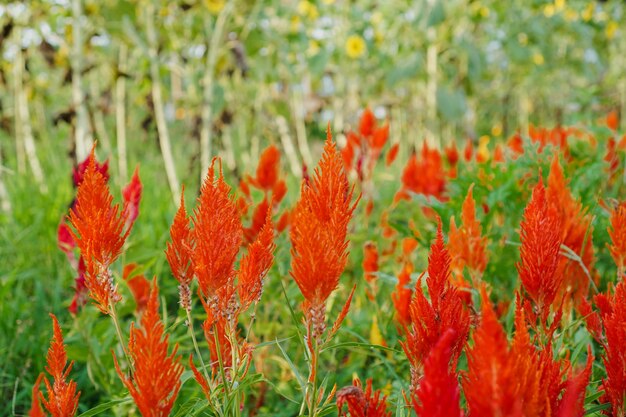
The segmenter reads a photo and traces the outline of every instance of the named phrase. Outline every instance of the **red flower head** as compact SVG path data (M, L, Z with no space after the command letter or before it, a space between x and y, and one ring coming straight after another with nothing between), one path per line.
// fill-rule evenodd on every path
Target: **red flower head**
M40 396L44 406L53 417L73 417L77 411L80 392L75 391L77 387L75 382L67 379L73 365L73 361L67 366L67 356L65 348L61 329L56 316L50 314L53 321L53 337L47 355L47 363L46 370L53 379L52 385L47 377L43 379L47 389L47 400L41 393Z
M548 203L541 178L533 191L531 199L524 211L524 217L521 224L521 244L520 255L521 261L517 266L521 281L526 292L535 304L543 321L547 318L551 306L554 301L563 281L563 276L558 269L560 248L562 240L560 219L555 211Z
M420 160L415 153L411 156L404 169L401 177L402 183L402 187L395 197L395 201L409 198L409 192L435 197L440 200L444 200L444 195L446 183L446 174L443 168L443 163L441 155L437 149L430 149L425 142L422 149Z
M606 119L606 123L607 127L613 131L617 131L619 124L619 115L617 111L618 110L612 110L607 114Z
M166 256L171 269L174 276L179 283L180 299L181 306L186 310L191 309L191 296L189 287L194 275L191 258L193 249L192 234L190 226L190 222L185 208L184 197L184 186L181 195L181 202L173 221L170 231L171 242L167 242Z
M154 277L146 310L141 319L141 330L131 325L128 351L133 363L134 371L131 378L124 375L119 366L117 359L114 354L115 365L118 375L129 391L142 416L159 417L165 417L169 416L181 386L181 376L184 369L180 361L181 357L176 355L177 344L174 348L172 353L168 355L168 337L165 333L164 326L159 316L158 288L156 279Z
M373 242L369 241L364 244L364 253L362 265L366 281L371 282L376 278L375 272L378 272L378 250L376 244Z
M71 234L85 261L86 269L86 286L89 290L90 296L96 303L97 307L104 313L108 313L111 303L117 302L120 298L109 268L121 253L123 245L131 230L132 222L128 222L127 212L120 209L119 205L113 205L113 198L106 183L106 179L98 169L95 159L94 149L92 149L83 179L78 188L76 203L70 210L69 221L73 228Z
M91 154L82 162L75 167L72 172L72 177L74 186L77 187L81 184L84 178L87 168L90 163L91 159ZM108 170L109 161L107 160L101 164L94 159L95 169L97 171L102 175L106 182L108 182L110 176Z
M420 382L419 386L412 396L414 409L418 417L444 416L449 417L462 417L463 413L460 408L460 390L456 370L456 362L452 360L455 346L458 340L453 329L449 329L443 333L438 341L434 346L424 364L424 375Z
M230 193L231 189L224 181L220 167L219 178L215 177L214 167L215 163L215 158L212 163L207 176L201 188L197 206L194 212L195 216L193 220L194 227L191 233L191 237L195 245L192 255L193 270L198 279L201 292L206 297L214 296L218 290L230 281L234 276L234 265L242 240L242 226L237 206Z
M256 178L254 178L252 184L261 189L267 191L271 190L275 185L279 178L280 164L280 153L278 149L275 145L270 145L261 154L256 173Z
M131 263L124 266L123 271L123 278L126 282L136 302L136 308L138 312L142 312L146 307L149 299L150 289L150 284L143 274L132 274L137 269L138 265L135 263Z
M31 408L28 415L30 417L45 417L45 414L41 406L41 397L40 386L44 376L42 372L38 377L32 389L32 393Z
M452 358L454 367L468 336L470 323L469 314L458 290L449 283L450 271L450 256L445 246L441 229L441 222L439 221L436 241L432 244L428 262L428 276L426 280L430 301L425 297L420 277L410 307L411 325L406 332L406 341L401 344L411 364L411 385L415 390L420 374L422 365L441 336L448 329L452 329L456 338L452 346Z
M340 155L331 137L329 127L323 155L313 176L308 183L303 181L300 198L292 214L290 236L292 244L292 276L298 285L308 305L307 314L315 327L314 334L319 337L324 330L325 301L338 285L339 278L346 265L348 252L347 228L357 203L352 203L353 191L349 185Z
M388 151L386 157L386 166L390 166L396 159L398 154L399 148L399 142L393 144Z
M130 183L123 189L123 197L127 219L127 223L126 227L129 228L131 224L135 221L139 213L139 205L142 193L142 184L139 175L138 168L136 168Z
M618 268L618 277L620 280L626 271L626 203L621 203L611 211L610 218L610 227L608 231L612 243L609 247L610 252L616 265Z
M352 417L391 417L392 412L388 411L387 399L379 390L373 391L372 386L372 380L368 379L366 383L366 390L363 391L361 382L358 378L353 381L353 386L345 387L336 392L337 406L339 413L339 417L346 417L348 414ZM347 413L343 408L347 404Z

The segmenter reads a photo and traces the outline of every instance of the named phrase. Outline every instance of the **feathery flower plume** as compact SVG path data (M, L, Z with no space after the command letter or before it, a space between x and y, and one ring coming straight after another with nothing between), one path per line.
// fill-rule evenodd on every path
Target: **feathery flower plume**
M626 411L624 400L626 393L626 282L621 279L615 288L614 294L601 294L595 297L596 304L599 308L601 317L605 332L606 343L604 343L605 353L603 360L606 370L607 376L603 383L608 398L611 404L611 416L615 417L625 415Z
M451 346L452 351L451 356L454 368L469 334L470 320L469 313L458 290L450 284L450 256L444 244L440 219L439 221L436 239L431 248L428 260L428 276L426 280L430 301L425 297L421 282L421 276L418 281L410 307L411 325L405 330L406 340L402 342L402 346L411 365L411 383L412 391L416 390L422 371L422 365L444 332L449 329L453 329L454 341Z
M149 301L141 320L141 330L131 325L128 352L133 363L134 371L131 377L125 376L120 369L116 356L114 354L115 367L120 378L129 391L142 416L147 417L168 417L181 387L181 376L184 368L180 362L181 357L176 355L178 345L174 347L172 353L168 355L168 342L169 336L165 334L164 326L159 315L158 287L156 277L152 281Z
M122 193L125 204L124 208L126 213L127 221L126 227L128 227L137 219L139 212L139 205L141 198L143 186L139 177L139 170L138 166L135 170L130 183L123 189Z
M366 381L366 388L363 392L362 383L357 377L353 382L353 386L347 386L337 391L336 396L336 402L339 413L339 417L345 417L349 415L352 417L391 417L392 412L388 410L387 397L383 395L380 390L373 391L371 378ZM344 405L347 405L347 410L344 410Z
M618 269L618 278L620 281L626 272L626 203L621 203L610 212L610 227L608 231L612 243L609 247L611 255Z
M480 224L476 218L476 210L473 195L473 183L469 189L462 207L462 227L458 228L457 227L453 216L450 221L450 227L448 247L451 257L451 268L456 277L462 278L464 268L467 267L471 272L471 276L476 279L481 277L487 265L487 237L482 235L482 229Z
M588 353L588 358L586 366L579 372L575 375L570 375L567 385L559 406L558 413L558 417L583 417L585 414L584 404L585 406L585 394L591 373L593 362L593 357L591 353L591 349L589 346Z
M256 177L251 179L250 181L253 186L266 191L272 190L275 186L279 179L280 173L280 153L278 149L275 145L271 145L262 151L256 173Z
M194 212L192 238L195 245L191 257L194 272L198 279L200 290L203 296L209 298L214 298L218 290L235 277L234 264L243 238L242 227L237 206L230 194L231 189L224 180L220 165L218 178L215 177L215 159L214 159L201 189Z
M106 179L99 171L95 158L95 148L92 148L82 181L78 187L76 203L70 210L69 221L73 228L71 234L78 247L86 265L85 283L90 295L102 313L109 314L111 303L115 303L121 299L109 268L121 253L124 243L130 232L133 222L128 220L128 212L117 204L113 206L113 198L109 190Z
M336 288L347 261L348 249L347 228L357 203L352 203L353 191L350 187L339 155L328 128L324 152L318 166L308 183L302 182L301 196L292 214L292 223L290 231L292 246L291 275L299 287L306 301L305 311L308 325L312 333L313 338L318 339L325 330L325 304L328 297Z
M583 265L565 256L561 256L559 269L563 271L563 281L556 302L563 298L567 302L572 302L578 307L583 299L587 297L588 291L592 278L589 271L593 271L594 259L592 235L593 231L592 218L583 207L580 201L575 200L568 189L566 180L557 154L555 154L547 181L548 187L546 191L546 197L549 203L560 217L562 245L574 254L579 254Z
M32 389L32 393L31 408L29 411L29 417L45 417L45 414L41 406L41 397L40 386L42 382L44 375L42 372L38 377Z
M364 252L362 266L364 273L364 277L367 282L372 282L376 277L375 273L378 272L378 250L375 242L369 241L364 244L363 254Z
M388 168L395 161L398 155L399 149L399 142L393 144L389 149L386 156L385 164Z
M50 313L53 323L53 335L47 355L47 363L46 370L53 379L52 385L46 376L44 379L47 391L47 398L40 394L41 401L49 413L54 417L73 417L77 411L80 392L75 391L77 387L76 382L67 379L73 365L73 361L67 366L67 356L65 348L61 329L56 316Z
M558 270L560 246L562 241L560 220L558 215L548 203L541 178L532 193L531 199L524 211L524 215L521 225L521 245L520 254L521 260L517 267L523 287L536 306L537 312L544 322L560 288L563 280L562 272Z
M191 308L191 294L190 285L194 275L192 264L191 255L193 248L192 236L191 232L190 223L185 207L184 198L184 185L181 192L181 202L170 229L170 234L171 242L167 242L166 257L174 276L179 283L179 299L181 307L188 312Z
M440 152L436 149L430 149L425 141L421 153L419 160L416 153L412 154L403 171L401 179L402 181L402 187L396 194L394 200L397 201L410 199L410 193L423 194L429 197L433 197L439 200L445 200L444 194L446 185L446 174L444 170L442 158Z
M424 376L420 381L417 389L412 396L412 405L418 417L444 416L449 417L462 417L463 413L460 408L459 402L460 398L460 390L456 370L456 362L452 360L454 347L458 341L453 329L447 329L442 335L431 351L424 364Z
M135 263L131 263L124 266L122 275L124 280L127 284L132 294L136 304L136 309L140 314L146 307L149 299L150 289L150 283L143 274L132 274L139 266Z

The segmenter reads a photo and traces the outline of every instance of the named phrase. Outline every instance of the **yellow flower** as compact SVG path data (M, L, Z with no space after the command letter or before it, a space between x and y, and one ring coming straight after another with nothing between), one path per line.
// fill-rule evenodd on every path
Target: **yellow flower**
M372 327L371 325L370 334L370 343L374 345L383 345L384 341L379 327L377 321L377 317L373 315Z
M606 36L609 40L614 38L617 30L618 30L618 25L616 21L610 20L607 24L605 30Z
M208 11L213 14L217 14L224 8L225 4L225 0L204 0L204 4Z
M565 19L570 22L573 22L578 20L579 16L578 12L576 10L568 8L565 12Z
M377 25L381 23L383 20L383 14L379 11L375 11L371 16L370 21L373 25Z
M316 6L310 2L306 0L303 0L298 3L298 13L301 15L306 17L311 20L315 20L319 15L319 13Z
M518 34L517 38L520 45L525 46L528 44L528 36L526 33L522 32Z
M309 44L307 51L307 55L309 56L313 56L315 55L319 52L320 48L319 43L315 40L311 40L310 39Z
M503 129L501 124L500 123L496 123L492 128L491 131L492 135L496 137L501 135Z
M594 11L594 3L590 2L585 8L581 15L584 21L586 22L590 21L593 17Z
M330 5L335 3L335 0L322 0L323 3L327 5Z
M488 145L490 141L490 137L488 135L484 135L479 138L479 143L477 151L477 155L480 156L481 159L487 161L490 157L490 152L488 146Z
M538 66L543 65L545 61L545 60L542 54L538 52L537 52L533 54L532 59L533 63Z
M557 11L560 11L564 9L565 7L565 0L554 0L554 4Z
M364 54L366 50L366 46L365 42L361 36L355 35L351 35L347 40L345 46L346 52L348 56L353 59L359 58Z
M555 6L552 4L547 4L544 8L543 12L544 16L548 18L552 17L555 13Z
M484 6L483 6L479 8L479 13L481 17L486 18L490 15L490 10L488 7Z

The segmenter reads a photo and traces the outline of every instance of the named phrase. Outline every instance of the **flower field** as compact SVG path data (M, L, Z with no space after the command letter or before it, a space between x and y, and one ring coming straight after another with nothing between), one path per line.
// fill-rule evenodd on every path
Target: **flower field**
M0 5L0 246L0 416L110 416L505 417L626 417L626 109L624 3L554 0L346 1L132 0L36 0Z

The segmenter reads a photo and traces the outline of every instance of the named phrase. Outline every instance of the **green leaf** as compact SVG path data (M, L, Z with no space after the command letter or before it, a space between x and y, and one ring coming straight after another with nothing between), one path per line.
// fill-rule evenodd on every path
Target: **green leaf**
M80 417L88 417L97 415L112 408L117 405L133 401L131 397L125 397L127 398L113 400L99 405L77 416Z

